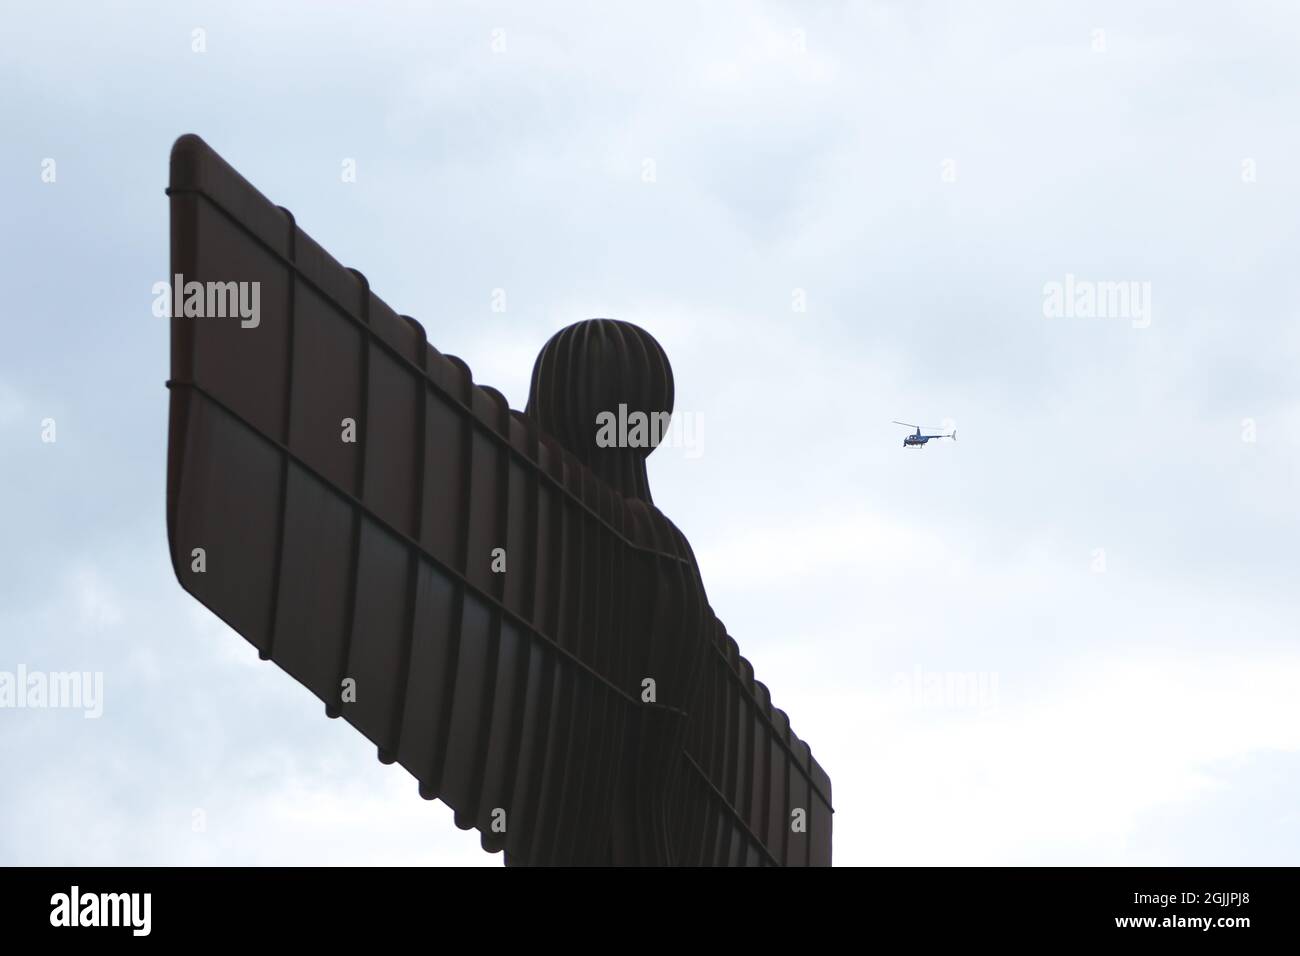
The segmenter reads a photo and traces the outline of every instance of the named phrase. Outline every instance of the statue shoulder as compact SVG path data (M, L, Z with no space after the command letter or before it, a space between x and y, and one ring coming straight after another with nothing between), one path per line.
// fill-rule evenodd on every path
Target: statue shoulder
M640 499L625 499L625 511L629 518L630 531L629 538L636 546L652 550L686 563L693 569L697 567L693 551L686 536L666 515L653 504Z

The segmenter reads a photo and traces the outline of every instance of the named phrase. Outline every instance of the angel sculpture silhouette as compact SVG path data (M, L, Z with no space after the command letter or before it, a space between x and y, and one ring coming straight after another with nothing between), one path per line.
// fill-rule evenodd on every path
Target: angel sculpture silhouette
M597 441L597 418L622 406L660 421L673 410L673 377L665 352L647 332L628 323L598 318L564 328L547 342L535 363L526 411L512 411L501 393L473 382L468 365L431 347L421 324L393 312L355 271L344 268L195 135L185 135L172 147L170 179L171 264L178 288L172 313L167 518L173 565L181 586L374 743L381 761L399 763L417 778L421 796L449 804L459 827L478 829L484 849L504 852L507 865L829 865L831 857L830 781L714 615L687 539L652 503L644 461L655 444ZM258 314L224 304L251 284Z

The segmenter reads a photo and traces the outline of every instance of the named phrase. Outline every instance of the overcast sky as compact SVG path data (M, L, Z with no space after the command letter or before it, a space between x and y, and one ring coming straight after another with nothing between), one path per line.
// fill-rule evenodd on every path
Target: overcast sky
M535 352L558 327L596 315L635 321L659 338L675 367L678 414L695 416L697 449L660 448L649 461L655 502L692 540L712 605L833 780L837 864L1294 864L1300 861L1300 675L1296 484L1300 469L1296 260L1300 193L1300 11L1293 3L1194 3L218 3L24 4L7 10L0 40L0 259L5 275L0 393L0 670L103 672L103 717L68 710L0 709L0 864L499 863L348 726L180 589L169 566L164 516L169 329L151 313L153 283L168 278L167 155L176 135L197 132L339 259L521 409ZM1070 283L1121 283L1136 295L1118 315L1056 315L1047 300ZM904 450L894 419L958 428L959 440Z

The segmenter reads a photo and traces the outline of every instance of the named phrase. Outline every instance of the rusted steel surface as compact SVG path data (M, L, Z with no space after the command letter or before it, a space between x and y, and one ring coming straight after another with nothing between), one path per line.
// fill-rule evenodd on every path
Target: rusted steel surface
M432 347L419 323L388 308L357 271L344 268L196 136L184 136L173 146L170 181L172 274L188 282L259 282L258 320L172 315L167 517L173 563L180 585L374 743L381 761L399 763L418 779L421 796L446 801L461 828L478 828L485 850L504 851L507 864L830 864L831 783L710 609L686 537L651 504L642 449L596 449L591 443L594 410L618 406L672 408L672 374L657 342L635 326L598 319L558 332L537 359L528 412L511 411L501 393L473 382L467 364ZM655 681L655 702L643 701L644 679ZM505 571L494 570L494 549L504 549ZM354 422L354 441L344 441L345 419Z

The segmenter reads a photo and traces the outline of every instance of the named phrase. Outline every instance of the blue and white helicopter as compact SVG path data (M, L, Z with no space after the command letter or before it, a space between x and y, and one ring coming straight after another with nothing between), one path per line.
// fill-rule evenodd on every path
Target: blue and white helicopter
M897 421L892 422L894 423L916 429L915 433L909 435L904 438L903 443L904 447L923 447L929 440L941 438L950 438L956 441L956 430L948 434L924 435L921 432L921 426Z

